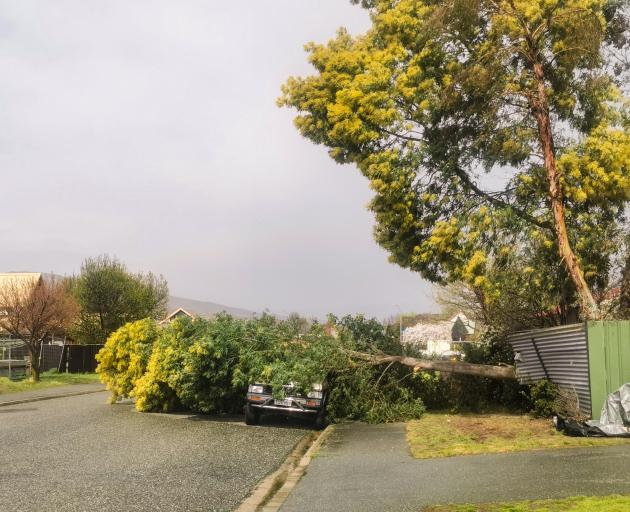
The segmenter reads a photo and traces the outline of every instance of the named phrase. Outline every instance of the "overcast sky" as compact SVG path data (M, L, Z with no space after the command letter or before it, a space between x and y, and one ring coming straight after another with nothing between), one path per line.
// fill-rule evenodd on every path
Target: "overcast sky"
M323 149L300 137L292 124L293 112L275 106L280 87L288 76L310 73L302 47L306 41L327 41L341 25L358 34L368 27L367 13L347 0L185 1L83 0L63 1L0 0L0 244L0 271L23 270L76 273L85 257L106 253L119 257L132 271L149 270L165 275L172 294L260 311L266 308L279 313L297 311L311 315L362 311L381 318L402 311L434 311L431 287L415 274L391 265L372 237L373 216L365 207L371 196L367 182L354 167L335 165Z

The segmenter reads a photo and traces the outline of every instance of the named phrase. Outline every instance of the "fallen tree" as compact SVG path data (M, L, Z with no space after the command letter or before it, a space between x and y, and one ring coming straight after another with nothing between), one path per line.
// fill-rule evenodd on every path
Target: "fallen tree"
M353 351L346 351L353 358L362 360L374 365L378 365L396 363L410 367L417 371L424 370L446 372L446 373L470 375L495 379L513 380L516 379L515 367L507 365L502 366L477 364L455 361L457 362L419 359L413 357L382 354L377 355Z
M180 319L158 328L153 320L145 320L126 325L110 337L98 356L99 364L97 370L113 394L112 400L125 396L134 397L138 411L166 411L180 408L205 413L233 413L241 410L249 383L264 383L273 389L275 398L282 399L286 383L307 394L314 384L327 382L329 391L327 413L332 420L353 419L374 423L412 420L421 417L427 406L437 408L477 406L483 402L494 404L502 403L502 387L515 383L515 369L495 358L473 358L468 362L425 360L418 351L401 343L397 331L389 330L376 320L357 316L330 320L334 330L317 323L306 325L276 319L268 315L249 320L235 319L225 314L212 319ZM472 378L457 379L460 375Z

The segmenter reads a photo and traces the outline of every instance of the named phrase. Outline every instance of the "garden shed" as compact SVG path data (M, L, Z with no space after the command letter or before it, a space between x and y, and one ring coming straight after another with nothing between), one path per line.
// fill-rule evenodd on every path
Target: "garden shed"
M616 390L624 383L630 383L630 321L594 321L585 323L519 332L511 335L507 338L514 349L517 375L521 383L533 383L545 377L562 388L576 393L581 412L598 421L602 406L608 395Z

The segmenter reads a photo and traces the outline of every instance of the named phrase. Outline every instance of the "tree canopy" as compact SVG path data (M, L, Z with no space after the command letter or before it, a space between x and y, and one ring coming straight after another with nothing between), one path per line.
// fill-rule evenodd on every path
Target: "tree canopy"
M454 341L460 341L465 340L468 335L468 331L464 323L458 315L453 325L451 331L451 339Z
M80 274L72 280L72 291L80 308L80 314L71 334L81 343L103 343L114 332L126 323L146 318L160 319L165 316L168 297L168 287L166 281L160 276L156 276L151 273L141 273L135 274L128 272L126 266L115 258L104 255L94 258L88 258L82 265Z
M463 280L490 300L502 292L492 275L508 276L516 265L545 282L535 284L560 289L569 301L578 299L585 316L598 315L597 293L608 285L609 267L624 210L630 199L630 148L628 104L620 89L618 53L628 50L627 2L612 0L354 0L370 11L372 26L368 33L354 37L342 28L329 43L305 45L316 74L287 80L279 104L297 109L295 124L304 137L328 147L330 155L339 163L354 163L369 180L375 195L370 206L376 217L375 238L390 254L391 261L420 273L437 284Z
M0 331L4 331L23 342L28 350L31 369L31 380L39 382L40 372L40 354L42 343L48 338L56 334L64 333L69 325L74 321L77 313L77 305L68 292L66 280L59 280L50 275L44 278L20 279L16 278L8 280L0 289Z

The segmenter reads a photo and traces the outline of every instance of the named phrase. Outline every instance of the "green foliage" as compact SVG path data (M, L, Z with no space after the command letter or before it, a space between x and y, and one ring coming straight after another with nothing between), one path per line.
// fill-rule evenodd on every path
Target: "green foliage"
M421 389L416 380L417 375L411 368L399 365L373 366L357 362L346 356L339 363L329 374L331 390L328 412L332 419L350 418L373 423L403 421L419 418L425 410ZM328 322L336 328L339 341L344 348L351 350L372 353L385 353L393 355L418 355L411 353L400 343L398 325L385 326L375 319L369 319L361 315L352 316L348 315L340 319L331 315Z
M538 382L529 388L529 398L531 402L531 411L535 416L544 418L551 417L555 412L555 403L558 396L558 389L557 385L546 379L543 379Z
M135 392L137 399L136 406L139 411L163 410L172 410L180 406L193 411L205 413L228 412L235 412L242 403L247 386L234 384L235 379L234 375L239 359L239 343L243 334L243 324L227 315L220 315L216 320L208 322L202 319L178 319L163 329L154 346L146 373L136 383Z
M350 357L350 351L420 356L413 348L399 343L397 326L384 326L377 321L361 316L331 317L328 325L279 320L268 315L252 320L237 320L225 314L211 320L180 318L168 325L158 327L150 319L128 324L112 335L99 355L99 372L116 400L120 396L135 396L137 409L143 411L168 411L184 409L205 413L237 412L243 405L247 385L256 381L272 385L277 398L282 396L284 384L290 383L307 392L314 383L327 382L330 390L327 410L330 419L336 421L347 418L377 423L418 419L425 409L478 411L500 407L523 409L529 404L521 386L511 381L500 381L470 376L440 374L436 372L416 372L402 364L373 365ZM513 354L504 336L488 333L482 344L461 344L468 362L487 364L513 364Z
M116 330L127 323L146 318L160 319L165 316L168 297L168 285L162 277L151 274L133 274L128 271L123 263L106 255L88 259L82 264L80 275L72 279L71 290L80 308L79 318L72 330L72 336L82 343L103 343Z
M235 373L235 382L243 385L256 381L272 385L275 392L279 398L283 392L282 385L292 382L298 390L309 391L313 383L322 383L330 372L344 365L348 358L343 352L341 344L334 338L325 333L323 326L316 323L312 324L306 333L296 333L291 322L280 321L269 315L264 316L246 323L244 336L241 343L239 366Z
M630 319L630 234L626 243L625 262L621 276L620 289L618 304L618 318L623 319Z
M525 387L520 385L514 380L499 380L467 375L443 374L428 372L421 372L416 376L415 383L416 391L426 405L428 410L460 412L458 411L479 412L503 409L522 411L528 410L529 402L524 393ZM463 352L465 361L470 363L496 365L513 365L513 352L504 335L495 332L489 331L473 343L462 343L458 349Z
M158 336L158 328L155 322L149 318L124 325L110 336L103 347L95 357L99 364L96 370L101 380L112 393L111 398L112 403L121 398L132 396L137 380L145 373L154 343Z
M367 352L381 352L393 355L402 355L403 349L399 338L400 336L397 325L384 325L374 318L368 319L362 313L354 316L347 315L339 319L333 315L329 315L328 320L330 324L335 326L338 331L341 338L345 340L347 344L352 346L353 350Z
M617 250L612 241L630 198L630 136L628 132L627 101L619 90L625 77L614 75L615 55L628 49L627 2L600 0L562 0L492 1L364 0L359 3L370 11L372 25L368 32L355 38L342 28L328 44L309 43L306 47L314 71L313 75L288 79L278 104L297 110L295 125L304 137L327 147L332 158L341 163L353 163L366 176L375 195L370 206L376 217L375 238L390 254L390 260L436 283L463 281L484 295L489 305L504 293L517 293L518 285L511 277L526 266L534 270L523 277L529 298L542 289L542 303L561 297L570 306L576 295L560 257L550 200L548 170L541 163L541 115L550 121L553 155L544 157L548 168L551 156L559 171L559 194L565 207L568 237L589 286L597 291L607 285L611 255ZM484 188L484 183L492 183L494 190ZM541 96L547 105L541 110Z
M335 374L331 380L331 391L328 412L329 417L334 420L338 420L346 418L375 423L405 421L419 418L425 410L424 402L413 385L411 369L395 368L369 367L365 365L354 364Z
M308 391L314 383L328 382L331 390L328 411L331 419L353 418L370 422L402 421L421 417L424 407L419 391L423 380L410 369L399 365L387 367L375 366L353 360L347 350L393 348L395 353L404 353L395 333L390 332L375 320L362 317L347 317L327 327L314 323L307 325L295 318L283 322L267 315L251 320L237 320L225 314L211 320L179 319L154 331L156 325L149 320L126 325L109 338L99 357L99 371L115 397L132 396L136 398L136 408L141 411L169 411L181 408L206 413L235 412L243 406L247 384L261 382L272 385L277 396L282 396L284 384L291 383L303 391ZM336 337L328 334L329 330L336 331Z
M458 341L465 340L468 335L467 329L464 323L458 315L455 321L451 330L451 339L454 341Z

